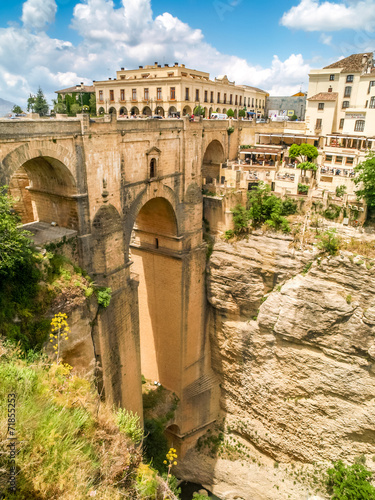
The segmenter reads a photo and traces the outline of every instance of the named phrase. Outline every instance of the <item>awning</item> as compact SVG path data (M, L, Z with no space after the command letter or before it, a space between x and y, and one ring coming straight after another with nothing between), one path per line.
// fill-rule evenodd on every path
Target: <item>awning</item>
M363 136L345 136L339 135L327 134L327 137L333 138L344 139L356 139L363 140L374 141L375 139L369 139Z
M256 148L252 149L244 150L240 151L240 154L261 154L278 156L278 153L279 155L281 151L270 150L259 148Z
M272 137L291 138L295 138L306 139L311 139L316 140L320 138L316 136L308 136L285 134L275 134L269 133L271 134L265 134L261 133L260 135L259 133L259 137L263 136L268 137Z

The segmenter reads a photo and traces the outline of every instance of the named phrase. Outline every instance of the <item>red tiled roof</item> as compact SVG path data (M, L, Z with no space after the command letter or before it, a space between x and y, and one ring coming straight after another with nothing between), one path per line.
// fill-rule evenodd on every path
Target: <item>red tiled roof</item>
M94 86L76 85L78 86L75 86L57 91L54 92L56 93L68 93L79 92L94 93L95 91Z
M308 99L310 101L336 101L338 94L337 92L322 92L313 96Z

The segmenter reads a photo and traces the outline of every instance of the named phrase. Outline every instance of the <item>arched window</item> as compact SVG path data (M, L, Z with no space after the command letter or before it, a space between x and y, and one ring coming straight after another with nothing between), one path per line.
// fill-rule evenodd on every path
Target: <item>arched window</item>
M364 130L365 125L365 121L363 120L356 120L355 125L355 131L363 132Z
M154 178L156 175L156 159L154 158L152 158L150 162L150 178Z

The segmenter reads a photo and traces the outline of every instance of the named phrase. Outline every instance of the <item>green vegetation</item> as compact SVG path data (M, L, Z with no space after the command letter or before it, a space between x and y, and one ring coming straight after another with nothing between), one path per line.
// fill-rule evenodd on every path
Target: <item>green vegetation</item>
M369 482L373 474L361 463L356 463L350 466L347 466L340 460L333 464L332 468L328 469L327 474L327 491L331 496L332 500L375 500L375 489Z
M229 108L226 113L228 117L234 117L234 113L233 109Z
M258 186L247 194L247 208L239 204L232 209L234 225L234 230L226 231L225 238L228 240L234 237L247 233L250 225L254 228L264 224L271 228L285 232L290 232L290 227L288 222L286 216L296 213L297 209L297 203L288 198L282 200L270 192L270 188L268 184L260 182Z
M298 115L294 114L290 117L290 121L296 121L298 117L296 116Z
M341 239L336 233L336 229L330 229L322 233L318 237L318 246L323 252L327 252L331 255L335 255L337 254L341 244Z
M298 193L301 194L307 194L309 189L309 186L301 183L298 183Z
M203 107L199 105L194 108L193 113L196 116L200 116L205 117L205 111Z
M111 295L112 292L111 288L102 287L95 290L96 291L98 304L104 308L108 307L109 303L110 305Z
M12 112L16 114L22 114L23 112L22 108L20 106L16 105L14 105L12 109Z
M34 95L30 94L30 95L27 102L27 110L32 112L37 113L41 116L43 116L47 114L49 110L49 106L43 92L41 88L39 87L36 95Z
M238 116L241 118L246 117L246 111L244 109L240 109L238 113Z
M299 163L297 164L297 168L304 170L311 170L316 172L317 168L316 164L312 162L318 157L318 151L316 147L312 145L306 143L302 143L301 145L294 144L290 146L289 151L289 158L294 159L298 159Z
M357 198L364 198L369 208L374 209L375 207L375 156L373 152L369 152L365 160L355 167L354 170L357 174L355 178L353 179L355 184L361 188L356 191Z
M336 196L342 198L346 192L347 188L347 186L345 185L341 185L336 187Z
M234 127L230 126L232 127L228 127L227 130L227 134L230 135L234 132L235 128L234 130Z
M139 443L143 438L143 430L140 425L140 418L137 414L133 414L133 412L120 408L117 413L116 418L116 422L119 428L119 430L135 443Z
M338 218L341 212L341 206L331 203L327 206L329 207L323 212L324 217L325 217L330 220L334 220L334 219Z

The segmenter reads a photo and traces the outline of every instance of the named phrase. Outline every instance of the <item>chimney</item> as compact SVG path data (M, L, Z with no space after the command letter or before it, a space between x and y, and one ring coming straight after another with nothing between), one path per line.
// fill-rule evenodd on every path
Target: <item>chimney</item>
M158 63L159 62L154 62L155 67L157 67Z
M165 62L164 67L168 67L170 66L166 63Z
M81 85L84 85L84 82L80 82Z
M111 80L111 78L108 78L108 80Z
M141 65L139 65L139 69L143 69L143 66Z
M176 68L178 66L178 62L175 62L174 65Z
M124 67L121 67L122 72L124 69Z
M185 64L180 64L182 65L180 66L184 68L185 66Z
M158 67L161 68L161 65L159 63Z

